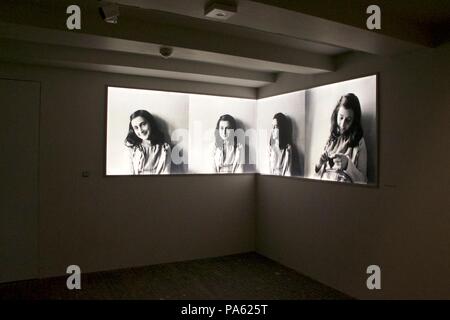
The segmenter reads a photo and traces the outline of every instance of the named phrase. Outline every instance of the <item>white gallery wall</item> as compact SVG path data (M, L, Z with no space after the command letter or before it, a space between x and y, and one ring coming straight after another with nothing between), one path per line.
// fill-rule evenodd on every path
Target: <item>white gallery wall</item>
M354 297L364 299L448 299L450 295L450 256L445 254L450 246L449 186L448 161L450 149L446 145L449 133L448 126L450 100L448 62L450 46L446 44L434 49L427 49L394 57L384 58L357 53L338 58L339 71L312 77L302 77L286 74L278 79L277 84L259 90L260 99L288 92L329 84L375 73L379 74L379 182L377 187L333 183L307 179L282 179L271 176L257 176L257 252ZM366 285L368 266L374 264L381 267L381 290L369 290ZM363 124L368 135L372 130ZM336 102L330 98L331 106Z
M105 176L106 128L106 86L138 88L229 96L254 99L256 94L253 89L231 86L65 69L16 64L0 63L0 79L30 80L40 83L41 95L38 112L26 115L39 124L38 176L33 178L37 181L39 190L37 228L31 232L21 229L9 230L14 235L37 233L38 253L27 257L36 257L38 276L43 277L66 275L66 267L73 264L79 265L83 273L219 256L254 251L255 202L254 179L253 175L134 176ZM174 120L168 123L169 128L184 121L168 113L159 115ZM117 120L126 131L129 108ZM9 154L23 155L20 145L14 145ZM34 92L22 90L20 94L26 98L34 96ZM17 197L9 199L23 205L22 197L16 192ZM7 138L13 142L17 134L12 131ZM124 132L119 132L120 148L124 138ZM136 103L146 103L144 94ZM160 103L170 106L170 101ZM88 173L88 177L83 177L83 172Z

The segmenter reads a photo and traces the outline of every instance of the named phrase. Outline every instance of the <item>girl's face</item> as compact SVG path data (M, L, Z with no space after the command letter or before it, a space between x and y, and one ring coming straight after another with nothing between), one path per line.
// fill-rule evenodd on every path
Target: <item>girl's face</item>
M273 119L272 124L272 139L276 140L279 139L279 130L278 123L277 119Z
M347 132L351 126L353 122L354 117L354 113L353 110L344 108L345 107L340 107L338 111L337 118L337 123L340 135L341 134L343 134Z
M221 120L219 123L219 136L220 136L222 140L229 140L231 137L233 133L233 128L230 122Z
M148 140L150 133L151 130L150 125L146 119L140 116L137 117L131 120L131 125L137 137L143 140Z

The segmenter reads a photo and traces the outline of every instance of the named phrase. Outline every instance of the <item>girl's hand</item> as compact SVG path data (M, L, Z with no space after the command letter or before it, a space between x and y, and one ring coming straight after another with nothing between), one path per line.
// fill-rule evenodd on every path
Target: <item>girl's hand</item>
M324 152L321 156L319 160L319 165L320 167L323 163L327 162L328 158L329 158L327 152Z
M346 155L338 153L337 155L336 153L333 159L334 163L334 167L339 170L346 170L347 168L349 159L348 158Z
M327 152L324 152L321 156L319 160L319 162L320 163L316 164L315 168L315 172L318 173L321 168L322 168L323 164L327 162L329 157L328 156Z

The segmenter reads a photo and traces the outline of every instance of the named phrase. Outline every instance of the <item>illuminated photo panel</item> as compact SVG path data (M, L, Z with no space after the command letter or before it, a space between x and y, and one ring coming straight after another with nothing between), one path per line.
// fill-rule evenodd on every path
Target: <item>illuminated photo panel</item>
M191 173L212 173L216 174L227 173L256 173L256 148L257 144L256 137L255 112L257 101L252 99L245 99L191 94L189 108L189 129L190 135L189 142L191 151L189 155L189 165Z
M306 141L305 164L305 177L324 180L365 184L373 184L377 183L377 87L377 75L365 77L314 88L306 91Z
M266 98L258 100L257 111L258 147L258 172L262 174L282 176L303 176L305 145L305 91L304 90Z
M169 92L112 87L108 87L107 118L107 138L106 175L142 175L165 174L182 174L188 172L188 116L189 98L188 94Z
M180 174L234 174L255 173L286 177L295 177L348 183L377 185L378 172L377 109L377 75L360 78L260 99L248 99L209 95L113 87L107 86L106 175L157 175Z

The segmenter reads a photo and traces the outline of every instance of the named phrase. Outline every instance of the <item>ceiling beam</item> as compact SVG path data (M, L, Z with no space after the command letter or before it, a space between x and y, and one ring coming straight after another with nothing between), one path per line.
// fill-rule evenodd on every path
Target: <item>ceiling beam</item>
M233 85L256 88L276 82L276 74L236 68L200 62L193 62L177 59L164 59L159 57L119 52L42 44L12 40L0 40L0 59L6 61L72 68L95 71L108 72L184 80L198 81Z
M253 29L271 33L287 35L294 38L380 55L392 55L415 50L431 44L430 34L426 28L402 20L386 11L382 11L382 29L374 31L366 29L366 22L367 16L365 2L352 0L338 1L311 1L239 0L238 5L238 12L224 23ZM205 0L192 0L184 2L181 6L179 0L150 1L142 0L116 0L115 2L125 5L154 10L158 10L209 20L203 14Z
M286 72L306 74L313 74L334 71L335 65L332 57L307 51L290 48L279 47L259 41L215 33L210 31L171 24L161 21L161 14L154 12L147 12L133 8L121 8L120 22L116 25L106 24L95 9L82 11L82 28L78 31L68 31L65 25L66 13L59 8L51 8L47 10L23 10L28 14L18 14L14 6L0 6L0 37L3 38L93 49L110 50L158 56L160 46L164 45L174 47L173 58L230 66L238 68L271 72Z

